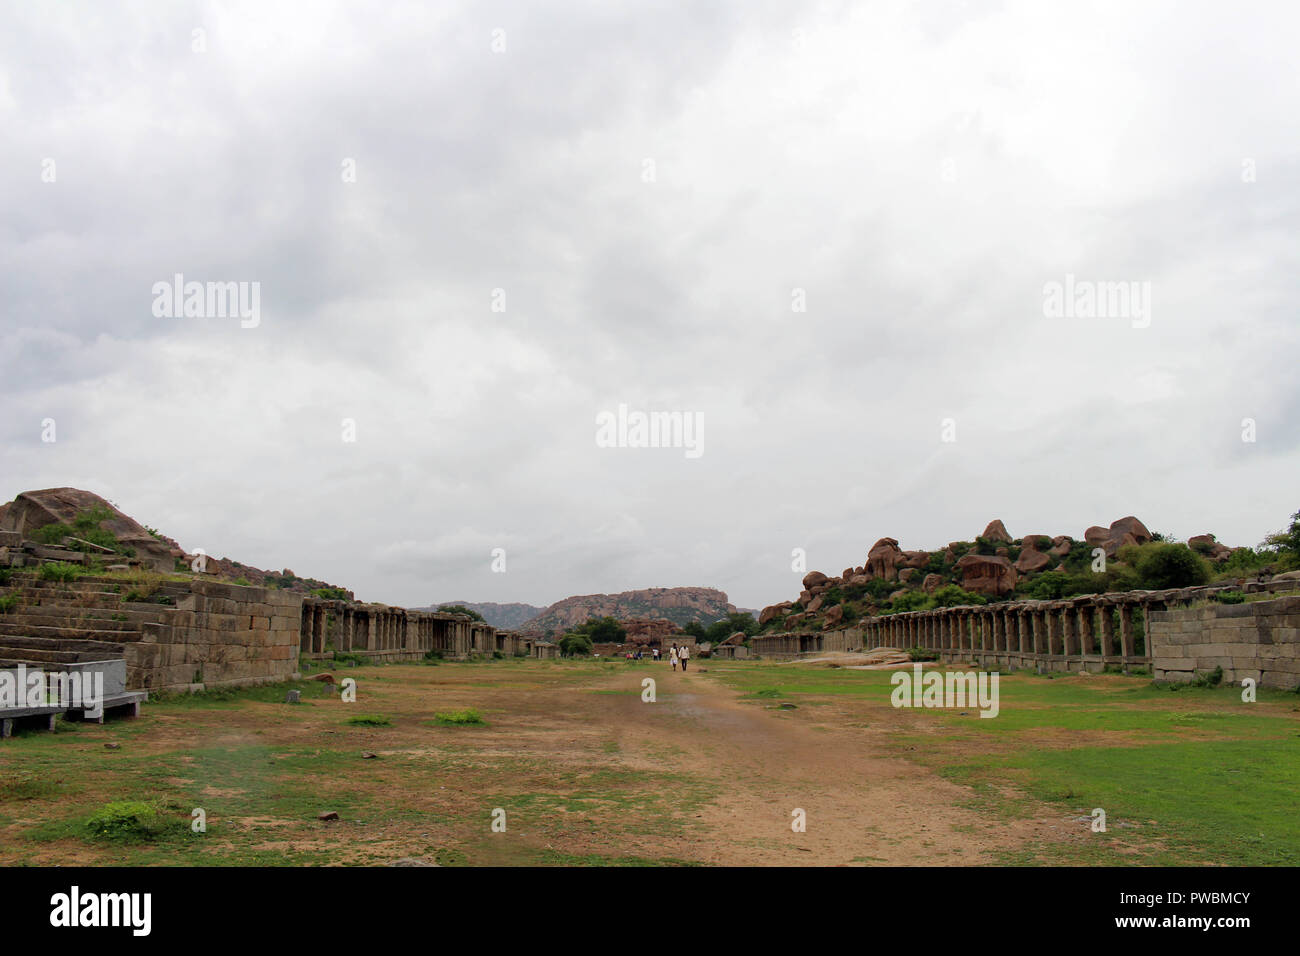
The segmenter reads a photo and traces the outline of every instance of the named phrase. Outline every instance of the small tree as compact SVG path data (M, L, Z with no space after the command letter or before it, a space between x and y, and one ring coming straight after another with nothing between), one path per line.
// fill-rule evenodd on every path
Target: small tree
M719 643L725 640L735 633L739 632L743 633L748 637L757 632L758 628L757 622L751 614L736 612L712 624L706 629L701 629L700 634L694 634L698 641L701 637L715 643Z
M480 622L484 622L483 616L475 610L458 605L443 605L438 608L439 612L460 614L468 616L472 619Z
M1185 544L1177 543L1159 543L1142 548L1137 557L1135 567L1143 587L1149 589L1179 588L1208 583L1212 575L1206 561Z
M583 633L572 632L561 637L558 643L561 654L566 657L583 656L590 656L593 650L593 641Z
M1300 510L1291 516L1291 524L1287 528L1269 535L1264 542L1264 547L1275 551L1290 564L1300 564Z
M582 634L589 638L592 643L621 643L626 635L626 630L613 616L606 616L602 618L589 618L587 622L574 629L571 633Z

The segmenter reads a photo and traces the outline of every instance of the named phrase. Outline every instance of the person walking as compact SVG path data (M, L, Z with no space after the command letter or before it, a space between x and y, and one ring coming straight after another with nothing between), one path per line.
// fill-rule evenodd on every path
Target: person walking
M679 659L677 645L674 643L671 648L669 658L673 671L676 671Z
M690 656L689 646L684 644L683 644L679 651L679 658L682 671L686 671Z

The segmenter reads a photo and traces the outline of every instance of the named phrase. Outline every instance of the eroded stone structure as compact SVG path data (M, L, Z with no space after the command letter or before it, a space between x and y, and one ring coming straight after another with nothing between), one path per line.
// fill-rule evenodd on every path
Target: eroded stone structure
M475 654L491 655L498 652L505 656L531 656L532 641L513 632L502 631L463 615L441 612L418 611L390 606L308 598L302 602L299 648L301 654L314 658L325 658L337 653L359 654L380 661L415 660L434 650L449 658L462 658Z
M32 571L18 571L0 593L15 597L15 608L0 617L0 660L83 662L90 650L97 650L96 660L124 662L126 687L132 690L198 690L216 686L238 686L292 679L299 672L301 659L329 660L336 652L359 655L378 662L416 660L435 650L448 659L497 653L507 656L553 657L554 645L495 628L461 615L302 597L300 593L199 579L185 580L83 576L70 581L44 580Z
M1252 675L1266 685L1293 687L1300 681L1300 596L1233 605L1214 603L1214 594L1231 591L1260 596L1298 590L1300 582L1281 578L1273 581L1176 589L1085 595L1058 601L1027 601L956 607L871 617L852 628L826 632L803 632L756 636L752 642L756 655L773 657L885 647L931 651L941 662L956 662L989 668L1028 668L1042 672L1150 669L1157 680L1185 680L1221 665L1229 681Z

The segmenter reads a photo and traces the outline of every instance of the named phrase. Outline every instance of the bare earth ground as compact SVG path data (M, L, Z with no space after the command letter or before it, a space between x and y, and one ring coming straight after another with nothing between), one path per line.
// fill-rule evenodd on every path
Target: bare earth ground
M211 704L167 700L146 706L145 717L51 735L30 735L0 743L0 779L21 779L26 771L57 783L56 791L27 800L0 800L0 863L383 864L401 858L475 865L612 862L729 865L982 864L1016 848L1059 844L1066 853L1089 840L1089 823L1019 795L1016 818L979 808L968 789L901 755L893 734L932 730L931 714L893 710L885 700L834 699L786 710L772 700L744 699L716 675L719 668L765 666L696 661L688 674L673 673L666 664L508 662L373 667L337 672L358 680L358 702L349 704L306 682L303 705L286 705L279 696ZM209 832L178 843L144 847L95 844L70 830L71 822L108 801L159 798L207 812ZM488 726L438 726L433 714L465 707L481 710ZM392 727L351 726L347 719L361 713L389 716ZM657 679L657 702L641 701L641 680ZM495 808L505 810L506 832L491 832ZM796 808L806 812L806 833L791 830ZM318 822L319 811L338 810L338 822Z

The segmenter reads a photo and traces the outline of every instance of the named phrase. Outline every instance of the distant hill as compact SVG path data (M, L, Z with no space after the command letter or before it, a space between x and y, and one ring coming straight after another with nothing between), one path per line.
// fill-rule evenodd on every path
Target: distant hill
M663 618L682 626L694 620L707 625L739 610L729 603L725 592L712 588L694 587L644 589L611 594L598 594L574 596L552 604L523 625L525 630L545 633L549 630L558 633L585 622L588 618L609 616L622 620Z
M424 608L419 608L415 610L435 610L440 606L456 605L478 612L489 625L506 630L515 630L545 609L528 604L516 603L468 602L470 601L442 601Z

